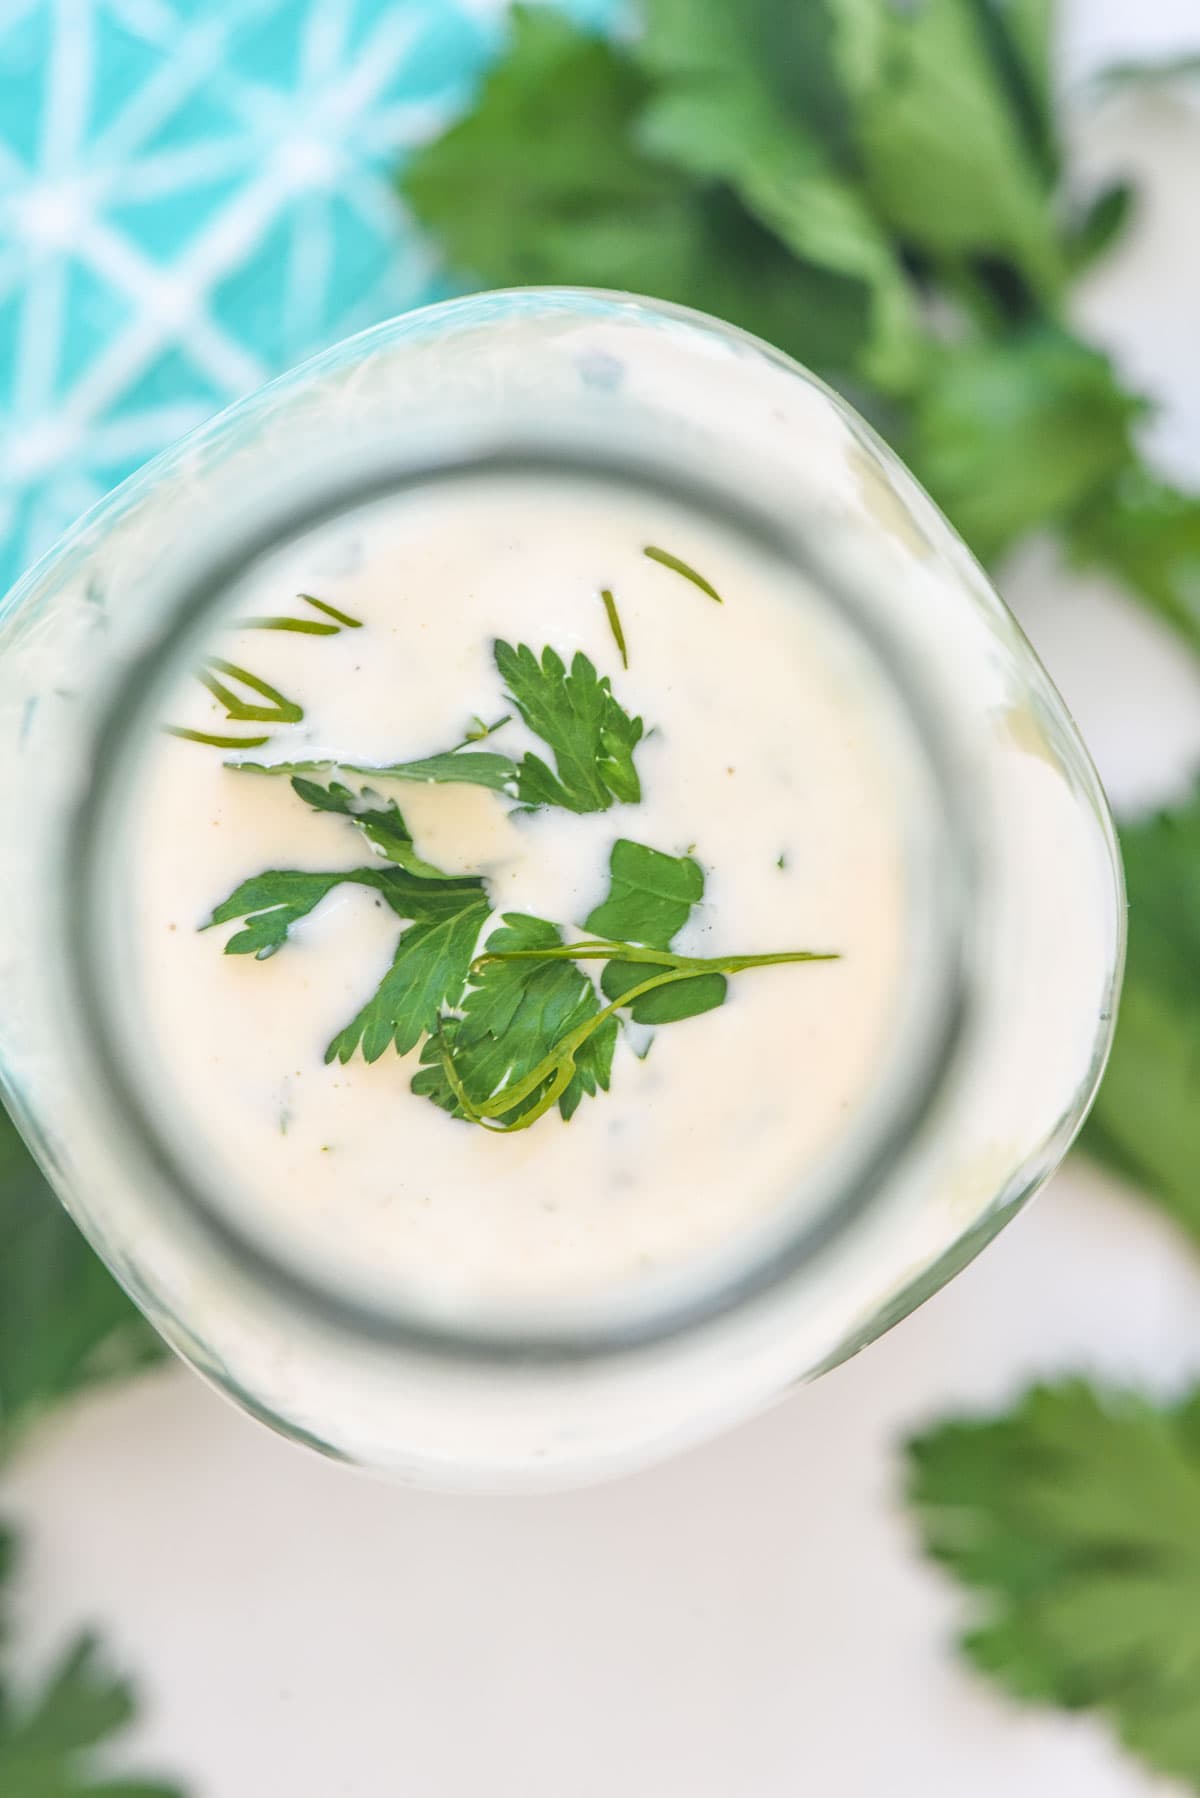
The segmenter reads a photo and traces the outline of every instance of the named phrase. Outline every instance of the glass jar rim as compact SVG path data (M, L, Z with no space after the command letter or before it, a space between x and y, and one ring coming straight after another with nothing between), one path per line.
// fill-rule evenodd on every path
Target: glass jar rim
M910 647L865 604L803 519L781 515L639 445L556 432L544 419L523 429L443 420L414 445L412 432L372 435L333 461L315 461L251 495L213 538L188 545L159 576L152 635L129 662L102 711L93 742L89 786L75 812L66 907L79 926L70 933L67 969L107 1109L120 1127L133 1133L180 1213L228 1263L283 1302L339 1331L383 1345L482 1361L579 1361L666 1341L748 1306L791 1280L870 1211L882 1180L935 1111L968 1034L973 1001L970 927L980 854L977 808L945 712ZM936 894L945 911L931 940L938 959L935 998L913 1039L895 1044L896 1092L832 1201L738 1269L665 1302L634 1309L619 1300L608 1317L580 1315L547 1328L448 1325L431 1314L354 1294L275 1253L227 1209L195 1174L143 1090L110 1002L106 956L91 921L101 915L108 828L153 695L250 567L294 538L377 501L444 482L498 474L581 480L652 492L719 521L804 575L866 649L899 701L932 781L938 809Z

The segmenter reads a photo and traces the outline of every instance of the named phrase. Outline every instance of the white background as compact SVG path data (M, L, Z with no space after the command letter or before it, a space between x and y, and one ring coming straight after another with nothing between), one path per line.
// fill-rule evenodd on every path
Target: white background
M584 1494L491 1502L412 1494L368 1482L274 1439L182 1372L168 1370L55 1419L4 1477L3 1508L29 1535L18 1636L38 1661L84 1620L96 1621L146 1693L145 1720L129 1741L141 1764L179 1773L196 1798L762 1798L951 1798L1142 1798L1175 1790L1126 1761L1098 1723L1011 1706L960 1667L949 1646L966 1600L921 1562L897 1495L899 1438L945 1410L992 1407L1033 1377L1083 1368L1167 1390L1200 1369L1200 1261L1147 1205L1075 1162L979 1262L883 1343L766 1417L668 1467ZM1200 237L1196 229L1200 107L1162 91L1089 109L1077 100L1077 166L1088 175L1132 170L1146 183L1146 202L1128 246L1085 295L1086 325L1168 409L1154 445L1178 474L1200 481ZM1200 681L1175 649L1100 588L1067 577L1039 550L1026 556L1005 587L1077 713L1118 804L1159 799L1200 763ZM1197 0L1072 0L1066 63L1075 90L1088 70L1131 52L1200 47Z

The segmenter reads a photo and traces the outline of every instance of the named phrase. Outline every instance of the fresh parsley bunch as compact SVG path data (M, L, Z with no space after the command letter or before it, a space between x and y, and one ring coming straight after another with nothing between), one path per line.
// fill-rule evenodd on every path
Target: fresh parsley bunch
M982 560L992 562L1032 531L1054 530L1075 560L1108 568L1195 645L1200 647L1200 502L1161 481L1141 458L1136 430L1151 408L1070 325L1072 286L1127 226L1135 196L1121 183L1078 201L1068 183L1052 78L1053 0L641 0L630 36L618 44L586 33L547 7L515 6L508 44L470 112L401 170L401 192L459 269L489 284L563 282L632 289L701 308L758 333L829 377L858 403L928 486Z
M1109 1719L1126 1745L1159 1771L1200 1784L1200 1393L1163 1407L1132 1395L1100 1396L1083 1380L1031 1390L1006 1416L944 1424L909 1444L910 1496L928 1551L977 1594L976 1620L962 1642L969 1659L1019 1697L1053 1702L1069 1710L1096 1709Z

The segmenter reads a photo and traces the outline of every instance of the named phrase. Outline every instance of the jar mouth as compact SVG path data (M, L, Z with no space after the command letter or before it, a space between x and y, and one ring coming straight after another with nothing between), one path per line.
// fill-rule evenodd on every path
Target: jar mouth
M336 1330L382 1345L482 1361L580 1361L660 1343L753 1304L794 1279L866 1216L940 1102L971 1024L970 936L980 852L978 807L951 720L913 650L862 593L862 574L839 566L829 522L755 501L710 480L693 446L657 445L643 432L636 446L596 417L558 431L541 418L483 430L476 419L444 419L398 443L395 430L367 437L326 464L309 461L244 497L209 541L186 544L152 579L147 597L148 632L102 701L93 740L89 784L70 824L67 966L89 1059L114 1125L128 1134L160 1197L235 1276ZM893 697L920 762L930 802L907 850L923 900L914 959L921 964L865 1120L811 1175L805 1206L783 1206L773 1224L699 1278L681 1277L565 1306L447 1320L416 1302L356 1291L279 1250L224 1203L180 1132L173 1131L140 1072L127 1017L115 999L112 945L103 923L112 904L111 846L132 771L157 719L156 702L193 658L246 572L297 537L377 502L497 474L649 492L710 518L803 577L854 636Z

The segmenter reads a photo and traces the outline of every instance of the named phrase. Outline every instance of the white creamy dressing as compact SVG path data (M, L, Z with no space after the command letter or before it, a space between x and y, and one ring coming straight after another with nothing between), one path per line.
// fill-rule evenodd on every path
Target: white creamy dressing
M556 808L522 815L508 797L472 787L379 783L398 802L422 856L450 873L482 873L497 911L521 910L576 928L607 891L611 845L621 835L702 864L706 895L674 946L699 955L833 949L841 960L739 973L722 1009L654 1031L622 1029L608 1093L585 1099L569 1124L552 1113L526 1133L496 1137L409 1093L417 1054L325 1066L324 1046L370 996L389 963L402 924L364 888L336 889L269 961L221 953L235 927L198 928L244 878L269 868L329 869L370 864L373 852L350 822L310 811L283 781L230 770L220 749L156 734L129 801L129 932L145 1038L164 1104L202 1141L230 1206L316 1264L415 1292L428 1304L582 1294L716 1250L779 1207L854 1119L884 1062L904 983L908 896L895 729L866 656L823 601L727 530L650 496L495 476L367 509L279 552L243 584L231 617L303 612L295 594L312 593L364 622L330 638L230 628L212 648L304 705L304 723L276 728L260 758L396 762L451 748L478 717L490 723L511 709L492 658L493 639L586 654L648 731L636 752L643 802L579 817ZM181 678L164 716L198 729L244 735L191 677ZM699 569L724 597L722 605L642 552L659 543ZM516 718L480 748L550 753ZM631 662L625 671L600 598L612 589Z

